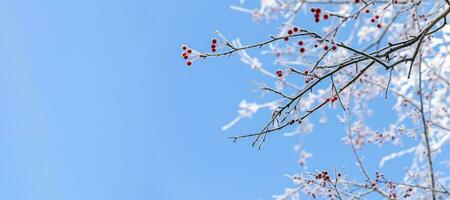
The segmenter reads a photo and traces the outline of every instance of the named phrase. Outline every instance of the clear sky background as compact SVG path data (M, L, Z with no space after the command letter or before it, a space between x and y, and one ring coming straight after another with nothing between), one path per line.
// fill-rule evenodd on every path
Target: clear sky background
M238 103L245 97L250 101L258 101L251 80L261 80L261 76L234 58L197 62L188 70L180 56L180 45L186 43L207 50L215 29L219 29L230 38L240 37L245 42L256 42L276 32L277 23L254 23L249 16L229 9L230 4L239 4L238 0L221 1L201 0L189 1L179 0L167 1L145 0L35 0L0 0L0 199L9 200L117 200L126 199L141 200L268 199L274 194L282 193L284 188L292 184L283 174L300 172L301 168L296 163L298 158L292 146L301 141L314 156L309 169L344 167L352 175L359 176L349 147L339 142L345 131L331 116L329 125L316 128L315 133L307 136L286 138L278 134L272 136L261 151L250 147L250 141L242 141L234 144L228 140L227 136L259 130L269 115L265 112L250 120L246 120L224 133L219 129L236 116ZM376 166L382 153L371 147L366 155L368 165ZM393 176L407 164L399 160L386 165ZM373 117L377 123L386 124L390 118L382 117L387 111ZM388 147L385 153L394 151Z

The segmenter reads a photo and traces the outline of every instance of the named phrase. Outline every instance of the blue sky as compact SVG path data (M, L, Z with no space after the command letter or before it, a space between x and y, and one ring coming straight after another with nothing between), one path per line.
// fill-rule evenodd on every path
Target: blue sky
M345 132L333 120L329 125L317 128L315 134L300 138L287 138L274 134L261 151L251 148L248 140L233 144L226 138L231 135L257 130L264 123L268 113L244 121L225 133L219 128L236 116L237 106L243 97L254 101L258 95L251 92L254 86L250 81L263 78L235 58L197 62L192 69L186 68L180 56L180 45L186 43L206 49L215 29L219 29L230 38L239 37L244 41L254 42L274 32L277 24L254 24L249 16L229 10L229 5L239 1L221 1L199 0L194 1L96 0L46 0L28 1L22 0L4 1L0 3L0 123L0 198L7 200L44 200L195 199L270 199L271 195L281 193L290 182L283 174L298 172L297 157L292 145L302 141L307 151L315 153L310 169L332 168L333 164L346 167L350 172L354 167L350 148L338 142ZM380 118L378 122L388 122L386 118ZM377 165L378 159L367 162Z

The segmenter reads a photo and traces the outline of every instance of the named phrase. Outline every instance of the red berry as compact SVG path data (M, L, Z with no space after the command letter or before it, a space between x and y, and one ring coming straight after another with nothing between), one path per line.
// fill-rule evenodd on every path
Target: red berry
M374 23L375 21L375 19L373 18L371 18L371 23Z
M370 11L371 10L367 9L366 8L365 13L369 13Z
M314 12L312 13L316 12L316 9L315 8L311 8L311 12Z
M300 48L300 53L304 53L305 52L305 48Z
M187 61L186 65L187 64L189 66L193 65L192 64L192 62L191 61Z
M330 98L326 98L326 102L329 102L330 100Z
M325 14L324 16L323 14L323 17L325 20L329 18L329 15Z
M332 49L334 52L337 48L337 46L335 45L334 46L333 44Z
M309 75L307 74L310 72L306 71L304 73L305 75Z
M188 54L192 53L192 51L193 50L189 49L187 51Z
M216 52L216 49L214 48L213 47L212 52Z
M293 34L293 31L292 30L288 30L288 34L291 35Z
M215 43L214 45L213 43L211 46L212 49L215 49L216 47Z
M320 22L320 19L316 18L315 21L316 23Z
M360 3L360 0L355 0L355 3Z
M184 44L182 47L182 50L186 50L187 48L186 44L185 46Z
M377 28L381 29L382 28L382 24L380 22L378 25L377 23Z
M215 44L217 43L217 39L212 39L212 43Z
M281 70L277 70L276 73L278 77L282 77L283 76L283 72Z
M319 8L318 8L314 11L318 14L321 13L321 9Z
M376 14L375 19L379 19L379 15L377 15Z
M298 27L294 27L293 30L294 32L298 32L299 31Z
M287 41L289 40L289 37L284 37L284 40Z
M301 46L305 43L303 41L299 41L298 44L300 46Z
M326 45L323 47L325 51L326 51L330 48Z

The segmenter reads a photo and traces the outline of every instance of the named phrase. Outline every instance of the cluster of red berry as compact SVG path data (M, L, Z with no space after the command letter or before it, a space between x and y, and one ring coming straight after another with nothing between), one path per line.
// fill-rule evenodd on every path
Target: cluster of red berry
M393 183L389 181L386 185L386 186L390 191L389 198L393 199L397 199L397 196L395 192L396 185Z
M389 193L389 198L393 199L397 199L397 197L396 193L391 193L390 195ZM406 198L406 197L405 196L405 198Z
M212 52L216 52L217 50L217 39L213 38L211 41L211 50Z
M315 22L317 23L320 22L321 13L321 9L319 8L311 8L311 12L314 13ZM328 14L323 14L323 19L326 20L330 17L329 16Z
M299 31L299 28L297 27L292 28L294 29L289 29L288 32L289 35L291 35Z
M376 172L376 179L375 179L377 182L382 180L383 178L384 180L384 175L379 172Z
M408 188L404 196L402 197L406 198L411 197L411 192L414 190L411 188L412 187Z
M322 186L324 186L325 187L327 182L330 181L330 176L329 176L327 171L326 170L322 171L323 172L317 174L315 177L317 180L320 180L324 181L322 182Z
M334 43L331 48L331 50L336 51L337 47ZM329 50L329 46L328 45L324 45L323 48L325 51Z
M379 133L378 130L375 134L376 137L367 140L368 143L374 143L379 142L377 143L382 144L386 138L382 133ZM393 140L396 138L394 136L390 138Z
M316 197L315 193L311 192L310 190L308 193L308 195L311 195L315 200L316 198Z
M299 32L299 28L298 27L294 27L294 28L288 30L287 32L288 36L286 36L283 38L286 42L287 41L289 40L289 36L293 35L295 33Z
M305 77L305 83L307 84L314 79L312 78L314 77Z
M428 19L426 15L418 15L417 17L417 15L413 13L412 15L413 19L413 21L419 21L417 20L427 21Z
M308 195L312 197L314 199L316 199L316 194L313 192L315 191L307 190L308 191L307 194ZM307 179L306 184L311 185L315 183L315 181L313 180L308 180Z
M330 98L326 98L326 102L329 102L333 103L338 100L338 98L336 95Z
M332 197L334 196L331 189L329 189L327 190L328 194L328 198L330 198L330 200L334 200Z
M305 49L306 48L302 47L304 44L304 42L300 40L298 43L299 46L301 46L300 49L299 48L300 53L304 53L305 51Z
M397 186L393 183L389 181L387 185L385 186L390 189L395 189L396 187Z
M334 44L331 46L331 50L336 51L337 49L337 45ZM330 47L326 44L323 46L323 49L326 51L328 51ZM314 47L317 48L319 47L319 44L315 44Z
M303 53L301 54L305 53L306 49L303 47L304 43L304 42L300 40L298 43L298 44L300 47L299 51L301 52L299 53ZM331 50L336 51L337 49L337 45L334 44L331 46ZM330 49L330 47L329 46L325 44L323 47L324 50L327 51ZM319 44L315 44L314 47L317 48L319 47Z
M374 23L380 18L379 15L374 15L376 16L372 17L370 21L372 22L370 23ZM380 23L378 23L377 26L377 28L381 29L382 28L382 24Z
M309 71L306 70L304 73L305 77L305 83L307 84L314 79L312 76L308 76L309 72Z
M276 75L281 78L283 75L283 71L278 69L277 71L276 69Z
M190 55L192 52L193 51L186 46L187 45L182 45L182 47L181 47L183 51L182 56L185 60L187 60L186 64L189 66L193 65L192 64L192 61L188 60Z

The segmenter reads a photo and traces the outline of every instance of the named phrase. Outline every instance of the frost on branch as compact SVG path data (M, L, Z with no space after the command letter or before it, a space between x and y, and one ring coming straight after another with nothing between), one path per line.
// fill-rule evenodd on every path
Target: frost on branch
M349 145L353 152L357 165L361 170L361 177L350 177L335 167L333 172L322 171L306 172L306 160L311 159L312 154L302 150L312 144L304 144L298 151L303 172L290 177L295 187L286 189L284 194L274 196L275 199L299 199L302 195L314 198L343 199L366 199L371 193L386 199L412 198L419 199L449 199L449 172L437 170L436 159L449 157L443 150L450 142L450 115L448 111L450 100L450 27L446 24L450 10L450 0L297 0L261 0L259 8L248 7L244 0L230 9L249 14L254 21L281 22L278 31L274 30L273 35L260 35L260 42L246 45L237 39L231 41L217 31L217 38L211 38L208 51L195 50L187 46L182 46L182 55L188 66L203 59L238 56L244 65L272 80L273 84L257 83L265 103L248 103L244 99L239 106L238 116L222 128L225 130L237 124L240 119L252 117L261 108L269 109L272 113L260 131L229 137L234 141L250 138L253 146L260 148L266 141L267 135L281 132L288 127L297 127L283 135L288 136L311 132L315 122L309 116L321 114L319 122L324 123L330 119L337 119L343 125L342 142ZM378 172L374 174L366 169L359 151L368 145L374 145L381 148L388 143L398 148L379 160L380 171L392 160L407 156L412 158L401 180L394 181ZM366 122L376 110L372 108L372 101L394 102L392 111L397 113L394 120L383 127L373 127ZM273 63L263 63L258 56L273 58ZM331 109L342 113L336 118L327 115Z
M238 112L239 114L239 116L238 116L229 123L221 128L223 129L221 130L226 130L233 126L235 124L240 120L243 118L251 118L253 114L255 114L259 109L264 108L268 108L274 110L278 103L277 102L277 101L265 103L266 104L248 103L244 98L239 105L240 108Z

